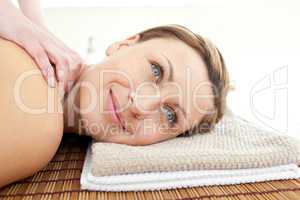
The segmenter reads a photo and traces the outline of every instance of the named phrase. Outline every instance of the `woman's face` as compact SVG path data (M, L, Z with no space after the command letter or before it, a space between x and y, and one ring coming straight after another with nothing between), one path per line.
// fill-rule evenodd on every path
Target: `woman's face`
M213 108L212 91L205 65L199 54L193 49L180 40L169 38L157 38L142 42L137 42L139 39L139 34L126 40L118 42L110 46L107 50L107 56L103 62L88 69L82 78L82 82L80 90L80 100L81 124L87 132L98 141L109 142L133 145L145 145L155 143L175 137L192 127L195 123L199 123L207 110Z

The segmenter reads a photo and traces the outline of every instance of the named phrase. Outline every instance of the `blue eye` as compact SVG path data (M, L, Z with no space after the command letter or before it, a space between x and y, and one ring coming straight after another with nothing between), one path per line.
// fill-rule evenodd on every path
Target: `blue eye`
M151 66L152 73L156 80L156 82L160 81L162 79L163 71L161 66L157 64L152 63Z
M162 109L163 112L167 120L170 124L176 123L177 119L176 113L175 112L172 108L168 106L164 106Z

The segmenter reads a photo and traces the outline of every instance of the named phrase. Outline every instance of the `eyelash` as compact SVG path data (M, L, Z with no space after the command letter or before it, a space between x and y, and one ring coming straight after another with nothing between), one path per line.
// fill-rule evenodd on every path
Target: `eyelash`
M154 81L157 83L158 83L163 79L164 75L164 67L161 66L163 65L161 65L156 62L152 62L154 61L150 62L151 71L153 76L154 76L156 80ZM152 68L157 67L160 69L161 74L159 79L156 79L156 78L154 74L153 75L154 72L153 71L154 69Z
M176 111L175 112L175 108L174 110L173 107L169 105L164 105L162 108L162 112L164 116L163 115L164 119L166 119L167 120L169 125L172 127L174 127L175 123L176 125L178 121L178 115ZM173 113L174 111L175 117L174 122L172 122L168 121L167 117L163 110L163 109L167 109L164 107L170 108L168 109L172 110Z
M166 107L172 110L175 114L175 121L173 122L169 122L167 118L166 117L165 112L164 114L163 110L162 111L164 119L168 121L168 124L172 129L178 121L178 115L174 108L172 106L168 105L164 105L163 108L161 109L166 109L164 107ZM164 67L156 62L152 61L150 61L152 75L155 77L153 73L153 66L155 66L159 67L161 73L161 77L158 79L154 81L157 83L158 83L163 79L164 75Z

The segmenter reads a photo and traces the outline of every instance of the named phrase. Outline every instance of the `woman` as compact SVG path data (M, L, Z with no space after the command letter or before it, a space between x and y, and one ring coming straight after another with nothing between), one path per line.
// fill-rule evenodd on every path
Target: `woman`
M2 131L0 135L0 161L7 164L0 166L0 186L4 185L33 174L48 163L56 151L61 139L63 132L71 132L89 135L101 142L109 142L132 145L147 145L163 141L187 133L208 132L222 116L225 108L229 79L221 54L211 42L181 26L174 25L153 28L134 35L127 39L112 44L106 51L107 57L99 64L86 68L82 72L74 86L64 100L59 88L48 88L34 60L22 49L13 43L3 39L0 40L0 68L1 80L0 89L3 97L0 104L1 113Z
M6 164L0 166L0 187L33 174L46 165L54 155L61 140L63 132L70 132L89 135L100 142L110 142L131 145L148 145L176 137L185 134L207 132L219 121L224 112L229 84L229 77L222 56L216 47L209 41L181 26L175 25L169 25L149 29L113 44L106 51L107 57L99 64L84 68L80 72L77 79L54 83L58 87L48 87L39 68L38 62L23 49L17 45L5 39L0 39L0 89L3 97L0 103L0 115L2 131L0 135L0 162ZM63 90L70 81L72 85L65 96Z

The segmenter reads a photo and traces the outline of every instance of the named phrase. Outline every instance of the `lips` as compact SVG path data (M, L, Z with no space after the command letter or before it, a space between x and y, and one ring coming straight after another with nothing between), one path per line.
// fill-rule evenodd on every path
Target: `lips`
M114 95L112 89L109 89L108 98L108 106L107 106L110 113L110 114L112 121L118 124L124 129L125 129L122 119L121 115L117 112L118 108L118 104L117 100Z

